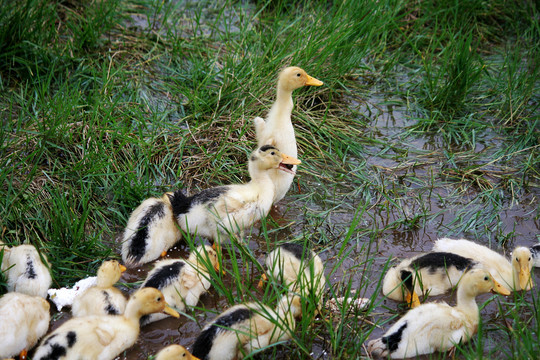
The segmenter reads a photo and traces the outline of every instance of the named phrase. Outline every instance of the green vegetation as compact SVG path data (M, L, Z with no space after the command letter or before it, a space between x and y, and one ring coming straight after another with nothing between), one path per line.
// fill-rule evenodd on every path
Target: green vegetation
M272 249L277 241L305 242L324 256L330 287L328 296L371 297L372 305L366 312L349 314L346 308L326 322L305 316L298 325L295 340L265 351L263 358L273 358L272 351L289 353L291 358L329 357L346 359L366 355L362 345L370 335L388 327L402 310L380 296L380 281L392 255L405 256L432 248L429 243L438 236L462 236L511 251L515 244L533 245L538 238L540 170L539 118L540 24L535 1L474 0L438 1L387 0L381 1L242 1L0 0L0 241L13 245L29 241L49 256L56 288L93 273L104 258L118 256L118 237L132 210L145 198L180 188L194 191L211 186L247 180L246 156L255 146L252 118L265 115L274 99L277 72L286 65L297 65L325 83L323 87L296 90L293 117L302 164L292 189L279 206L282 217L269 218L249 238L250 246L224 249L223 259L229 278L215 278L213 294L225 306L255 298L274 305L282 289L274 285L261 295L254 288L262 269L260 252ZM539 294L537 288L525 295L497 300L498 307L483 324L479 340L456 350L461 358L532 358L538 352ZM316 308L310 302L305 312L312 314Z

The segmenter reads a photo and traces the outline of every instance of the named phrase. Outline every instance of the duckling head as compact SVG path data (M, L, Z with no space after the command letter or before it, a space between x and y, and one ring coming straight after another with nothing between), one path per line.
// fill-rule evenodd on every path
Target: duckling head
M302 315L302 310L301 297L297 295L284 295L280 300L278 304L278 308L281 313L285 314L289 313L295 318L300 318Z
M474 296L485 293L491 292L500 294L505 295L510 295L510 291L499 283L493 278L489 272L483 269L474 269L469 271L465 274L461 280L460 284L463 283L460 287L467 289L465 291Z
M220 266L217 253L212 246L208 245L199 245L190 255L188 259L190 263L204 266L209 262L215 270L216 272L220 272Z
M138 317L154 313L163 312L176 318L180 317L179 313L173 309L169 307L165 301L163 294L157 289L149 287L145 287L135 292L131 297L126 308L126 315L131 309L130 305L134 304L133 308Z
M302 69L298 67L287 67L279 74L278 88L285 91L290 92L294 91L294 90L304 86L319 86L323 85L323 82L310 76Z
M126 267L120 264L115 260L110 260L102 263L98 270L97 275L97 287L109 287L116 283L120 278L122 274L126 269Z
M532 255L530 249L523 247L517 247L512 254L512 259L513 273L518 274L518 278L519 284L521 289L526 290L532 288L532 283L531 272L533 265L532 259Z
M278 169L288 173L294 174L293 166L301 164L301 161L295 158L282 153L278 149L271 145L264 145L252 153L250 157L248 166L250 174L254 172L259 172L271 169Z
M184 347L180 345L174 344L169 346L168 346L160 351L156 356L155 360L200 360L194 356Z

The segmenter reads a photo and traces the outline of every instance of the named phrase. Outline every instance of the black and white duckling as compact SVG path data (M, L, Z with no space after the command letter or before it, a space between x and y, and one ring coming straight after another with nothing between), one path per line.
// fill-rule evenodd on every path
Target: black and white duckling
M382 291L384 295L391 299L398 301L405 301L411 308L420 305L418 294L425 296L435 296L445 293L456 286L465 271L478 265L479 264L471 259L455 254L446 252L433 252L420 255L404 260L399 264L389 269L384 277Z
M533 267L531 251L525 247L516 247L512 253L511 262L506 259L505 257L486 247L465 239L456 240L447 238L443 238L436 241L433 250L436 251L442 251L454 253L472 259L477 262L485 269L490 272L495 280L504 286L514 291L525 290L531 290L534 284L531 275L532 265Z
M97 359L104 360L113 359L123 351L135 343L140 332L139 321L142 316L152 313L164 312L179 318L179 314L167 305L161 292L153 288L143 288L133 294L127 304L123 315L97 315L75 318L69 320L43 339L32 360L59 359Z
M249 158L248 168L251 179L250 183L216 187L204 190L190 197L185 196L180 190L170 196L174 213L180 226L184 231L213 239L214 241L219 240L219 234L236 233L251 226L257 221L268 214L271 207L275 191L275 186L270 176L270 170L275 170L291 173L286 165L299 165L300 161L282 153L275 146L265 145L254 151Z
M536 267L540 267L540 243L530 247L530 251L532 256L533 262L533 266Z
M255 303L235 305L221 314L205 327L194 343L192 351L193 355L202 360L231 360L243 357L240 349L246 352L263 347L273 342L289 339L295 324L294 318L301 314L300 298L296 296L291 297L285 296L279 303L277 312L264 305Z
M0 358L3 359L17 355L19 355L21 359L25 358L26 351L34 346L38 341L47 331L49 327L50 315L50 305L43 297L37 296L32 296L20 293L10 292L0 298Z
M200 360L192 355L186 348L180 345L174 344L166 347L159 351L154 360Z
M277 247L267 255L265 264L268 272L272 278L281 283L291 291L301 294L305 299L313 299L319 306L319 311L322 303L326 282L324 272L324 266L322 260L315 252L300 244L292 243L284 243ZM259 283L259 287L262 287L262 283ZM266 278L263 274L263 279Z
M123 235L122 246L122 261L129 266L138 266L156 259L163 254L181 239L181 232L176 223L169 197L169 192L160 198L150 198L143 201L133 212L130 216Z
M306 86L322 86L322 82L310 76L302 69L298 67L287 67L280 73L277 88L277 94L276 99L267 116L266 121L258 116L254 120L257 142L259 147L266 145L273 145L290 156L297 157L297 146L294 129L291 120L291 116L293 105L292 92L296 89ZM273 170L270 175L276 186L273 203L277 202L283 198L290 187L294 177L294 171L290 173L285 173Z
M113 286L120 279L122 272L126 270L125 266L121 265L115 260L110 260L102 263L97 272L97 282L96 286L87 289L76 297L72 305L72 312L73 316L78 317L92 315L114 315L123 314L127 301L121 291Z
M159 289L164 295L166 302L175 309L181 311L185 310L185 306L194 306L199 302L199 297L211 287L209 267L213 267L217 273L220 269L217 253L212 247L207 245L203 246L201 245L192 252L187 260L177 259L171 259L158 261L141 286L142 287L151 287ZM140 320L142 325L165 318L165 314L158 313L145 316Z
M368 343L368 352L375 357L405 358L432 353L436 351L444 351L452 349L455 345L466 342L475 334L479 321L479 309L474 298L478 295L492 291L505 295L511 294L509 290L499 285L487 271L482 269L474 269L465 273L458 285L457 296L457 305L452 307L445 303L427 303L410 310L391 327L384 336Z
M27 244L16 246L10 248L0 243L0 250L2 246L4 251L2 260L1 269L7 279L7 287L9 292L17 292L29 295L47 298L47 292L51 285L52 281L51 275L49 270L50 266L44 254L40 254L33 245Z

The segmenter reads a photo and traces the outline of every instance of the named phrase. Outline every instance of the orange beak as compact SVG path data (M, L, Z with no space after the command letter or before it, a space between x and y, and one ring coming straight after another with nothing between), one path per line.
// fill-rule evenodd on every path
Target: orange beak
M126 271L127 270L126 266L120 264L120 266L119 264L120 270L122 273Z
M307 80L305 84L307 86L319 86L323 85L323 82L317 79L312 77L309 75L307 75Z
M420 302L418 295L413 291L412 293L410 292L407 293L406 297L406 301L409 306L409 308L414 308L420 306L421 303Z
M506 288L499 283L494 279L492 279L494 283L494 286L492 290L491 290L492 292L507 296L511 294L511 292Z

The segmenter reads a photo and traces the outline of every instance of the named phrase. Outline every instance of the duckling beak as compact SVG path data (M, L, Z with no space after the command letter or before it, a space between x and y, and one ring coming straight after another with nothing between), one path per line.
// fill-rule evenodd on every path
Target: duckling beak
M532 281L530 271L528 267L529 263L525 263L523 260L523 264L520 263L519 281L521 289L525 290L529 290L529 285L531 285L530 288L532 288Z
M288 173L295 174L295 173L292 169L293 165L297 165L301 164L301 161L295 158L282 153L281 155L282 159L278 167L281 170Z
M175 310L170 307L171 306L165 305L165 307L162 312L167 314L176 318L179 318L180 316L180 314Z
M409 306L409 308L414 308L420 306L421 303L420 302L418 295L414 291L412 292L408 292L406 296L406 301Z
M499 283L494 279L493 278L494 286L491 291L491 292L496 293L507 296L511 294L511 292L506 288Z
M264 281L265 283L268 279L266 275L266 274L263 273L261 276L260 281L258 283L257 287L258 289L262 289L264 285Z
M126 266L122 265L119 265L121 273L125 272L127 270Z
M307 80L305 84L307 86L320 86L324 84L323 82L317 79L312 77L309 75L307 75Z
M189 358L193 360L200 360L200 359L191 354Z

